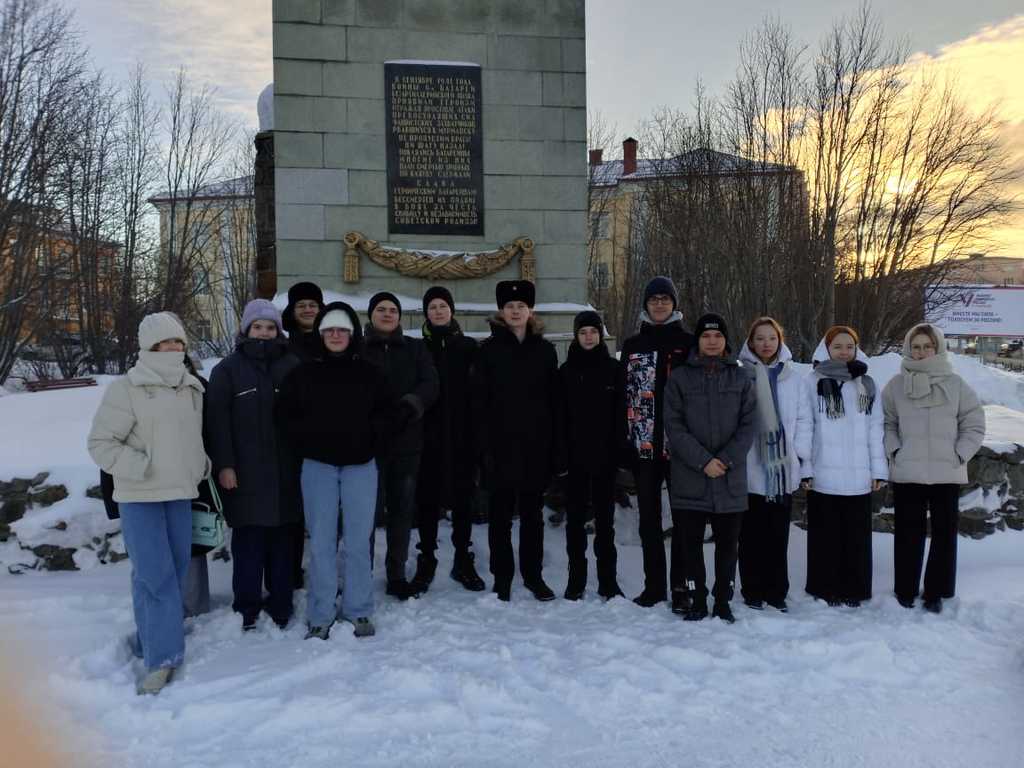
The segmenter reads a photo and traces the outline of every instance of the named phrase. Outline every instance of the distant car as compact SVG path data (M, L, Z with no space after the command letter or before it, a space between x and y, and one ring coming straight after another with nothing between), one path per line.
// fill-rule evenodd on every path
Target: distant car
M1004 357L1020 356L1021 350L1024 349L1024 340L1016 339L1006 343L1001 344L998 355Z
M977 354L977 343L972 341L973 342L969 342L964 346L963 353L971 355Z

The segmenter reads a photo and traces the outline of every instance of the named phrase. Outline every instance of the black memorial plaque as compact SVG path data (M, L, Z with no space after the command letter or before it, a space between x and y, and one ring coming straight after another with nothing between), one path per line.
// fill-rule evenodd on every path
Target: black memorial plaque
M393 62L385 64L388 207L388 231L396 234L484 235L484 212L481 108L481 70L479 66L418 62Z

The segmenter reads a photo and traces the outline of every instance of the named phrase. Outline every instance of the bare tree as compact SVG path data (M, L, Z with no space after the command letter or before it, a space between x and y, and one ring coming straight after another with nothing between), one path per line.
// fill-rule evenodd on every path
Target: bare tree
M50 233L62 224L53 177L61 149L70 139L77 125L79 87L85 71L83 56L67 12L46 0L6 0L0 8L0 383L6 380L20 351L32 339L30 326L39 296L47 290L55 266L47 252ZM40 262L52 268L39 269Z
M231 150L233 129L214 107L212 90L205 87L196 88L191 84L185 71L181 70L167 91L168 103L164 117L166 140L162 177L163 189L156 199L161 218L160 278L153 301L162 308L176 312L188 322L195 318L194 298L211 292L214 281L209 256L211 239L216 237L220 226L219 217L200 190L218 178Z

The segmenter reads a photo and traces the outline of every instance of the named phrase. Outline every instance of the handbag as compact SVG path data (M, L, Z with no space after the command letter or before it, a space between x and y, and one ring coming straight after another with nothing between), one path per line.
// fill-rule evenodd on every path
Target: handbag
M224 543L225 531L225 521L223 515L223 506L212 476L206 477L212 504L197 500L192 500L192 542L193 546L215 549Z

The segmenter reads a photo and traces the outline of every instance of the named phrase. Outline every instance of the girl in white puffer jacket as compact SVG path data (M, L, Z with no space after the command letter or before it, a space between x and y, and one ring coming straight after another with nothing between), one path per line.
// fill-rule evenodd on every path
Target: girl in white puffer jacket
M814 371L804 379L803 395L813 417L814 427L810 438L798 436L797 450L800 457L805 487L809 489L807 504L808 543L806 591L814 597L827 600L830 605L858 606L862 600L870 599L872 590L871 511L871 491L879 489L889 476L884 451L884 416L876 383L867 373L867 358L859 348L859 338L854 330L846 326L831 327L813 355Z
M748 509L744 516L739 542L739 567L742 595L747 606L761 611L765 603L781 611L787 611L786 599L789 587L788 572L788 546L793 492L799 487L802 474L796 446L801 435L804 443L810 443L813 421L809 405L803 395L803 376L792 364L792 355L785 343L783 329L772 317L760 317L753 322L739 356L744 366L753 368L757 391L758 433L747 457Z

